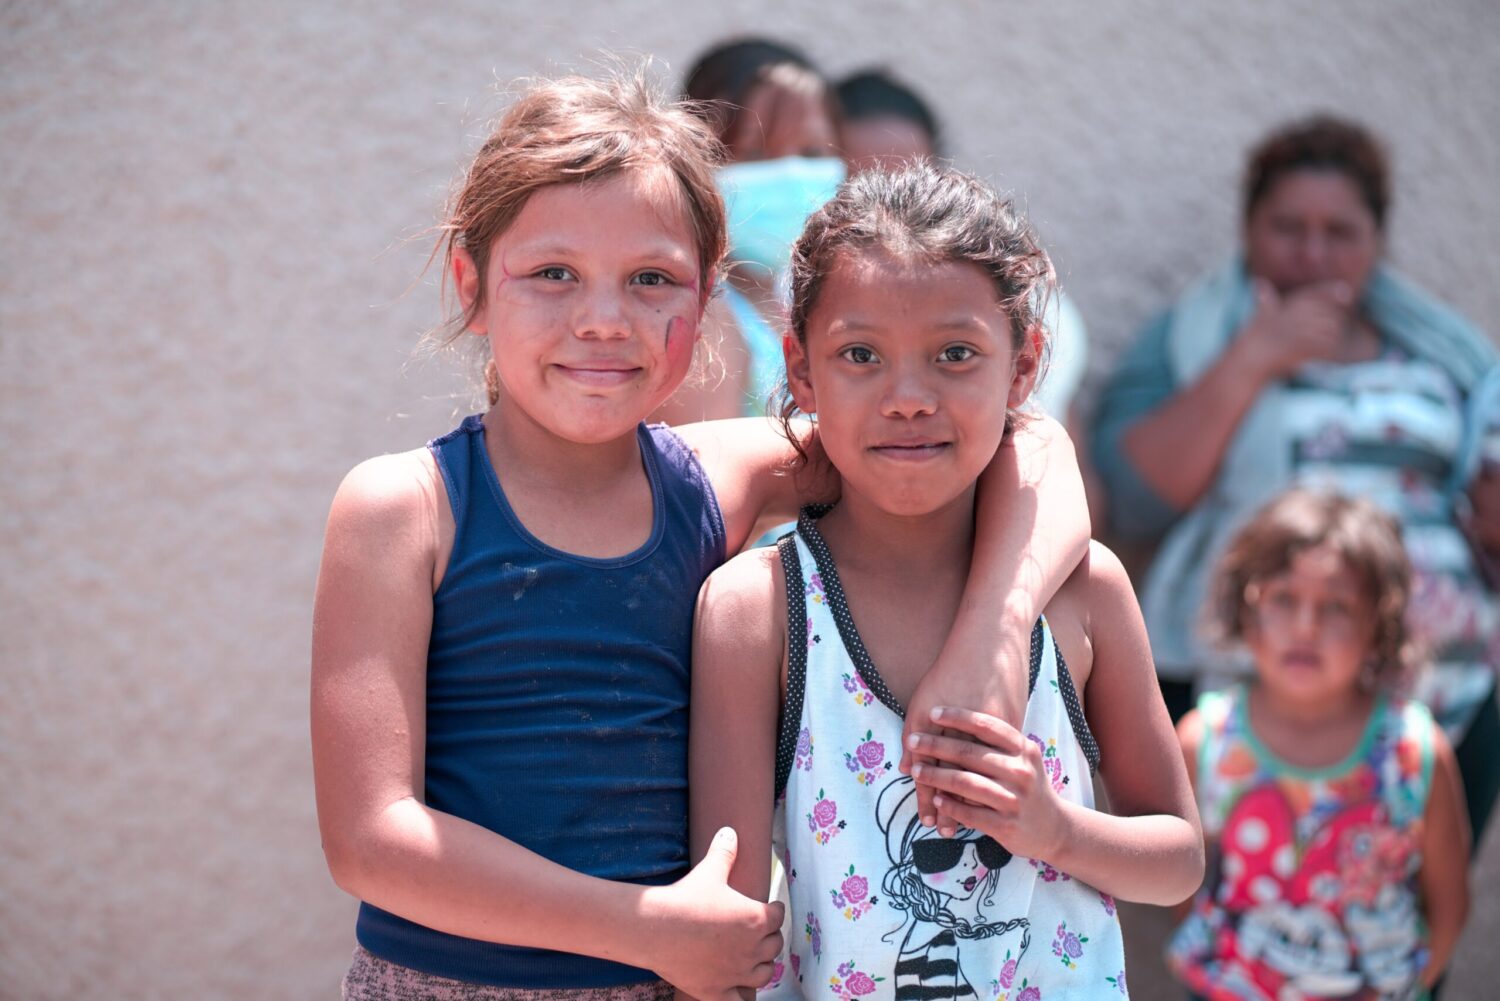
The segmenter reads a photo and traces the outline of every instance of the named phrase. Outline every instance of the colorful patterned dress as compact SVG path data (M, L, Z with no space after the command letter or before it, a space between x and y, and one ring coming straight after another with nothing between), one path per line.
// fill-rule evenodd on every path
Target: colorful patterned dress
M1053 1001L1127 996L1123 946L1114 900L1038 859L1015 857L994 839L964 828L951 840L918 823L913 782L898 772L903 716L863 646L844 598L835 566L810 516L805 513L795 533L779 542L788 587L789 623L806 622L805 640L794 631L778 747L775 850L788 878L791 930L773 981L761 996L819 998L976 998L985 1001ZM1067 669L1044 622L1031 635L1031 689L1023 730L1041 749L1053 787L1063 799L1091 807L1098 752Z
M1203 736L1198 759L1198 799L1204 832L1211 845L1209 873L1189 915L1166 949L1169 967L1194 993L1215 1001L1293 997L1355 999L1409 999L1425 997L1418 978L1429 954L1416 879L1421 865L1421 823L1432 781L1434 720L1419 702L1380 698L1358 746L1344 761L1325 769L1304 769L1281 761L1259 741L1248 723L1248 688L1240 686L1199 699Z

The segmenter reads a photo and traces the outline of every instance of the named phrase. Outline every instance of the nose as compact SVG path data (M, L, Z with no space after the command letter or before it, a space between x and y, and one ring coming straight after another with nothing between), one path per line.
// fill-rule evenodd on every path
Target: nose
M937 408L937 396L929 375L922 366L898 361L892 364L882 401L882 415L890 417L910 418L934 413Z
M605 340L620 339L628 336L631 328L623 296L617 291L606 286L597 286L586 290L578 299L578 306L573 319L574 332L579 338Z
M1318 611L1316 606L1313 602L1303 601L1297 603L1292 614L1292 627L1297 635L1303 637L1311 637L1319 633L1320 625Z
M1331 247L1327 234L1317 227L1309 227L1301 239L1299 248L1305 270L1311 278L1318 280L1328 277L1328 271L1331 259Z

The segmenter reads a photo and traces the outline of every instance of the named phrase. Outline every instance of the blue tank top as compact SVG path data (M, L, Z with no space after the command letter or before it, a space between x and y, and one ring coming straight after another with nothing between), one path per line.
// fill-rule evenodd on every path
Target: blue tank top
M725 534L715 495L693 452L666 426L638 428L639 449L653 496L653 527L646 544L622 558L594 559L558 551L529 534L510 507L486 451L482 419L477 414L429 445L446 485L455 521L453 552L435 597L427 668L426 803L435 809L472 821L575 871L607 879L649 885L669 884L686 873L687 710L693 609L701 581L725 558ZM654 978L650 971L571 953L494 944L439 932L363 903L357 925L358 942L380 958L418 970L467 982L525 988L580 988L622 985Z

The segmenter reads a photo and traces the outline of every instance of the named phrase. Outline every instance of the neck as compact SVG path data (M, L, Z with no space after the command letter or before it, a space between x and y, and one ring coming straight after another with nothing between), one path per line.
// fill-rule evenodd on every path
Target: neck
M1250 687L1252 706L1258 706L1266 716L1285 726L1314 729L1356 716L1362 716L1368 712L1374 701L1374 695L1357 688L1351 688L1337 697L1313 700L1289 698L1261 684L1257 683Z
M507 406L503 397L484 417L486 447L493 467L506 481L584 493L600 490L621 476L637 474L641 467L640 450L635 428L615 439L599 443L578 443L559 437L514 406Z
M897 571L918 579L926 572L957 572L966 577L972 556L975 490L973 486L941 508L921 515L897 515L883 510L869 498L846 487L838 505L818 523L820 532L837 554L841 566L868 571Z

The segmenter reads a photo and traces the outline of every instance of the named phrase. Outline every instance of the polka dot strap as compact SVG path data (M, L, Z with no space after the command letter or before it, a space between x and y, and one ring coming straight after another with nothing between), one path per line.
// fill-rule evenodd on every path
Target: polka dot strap
M805 507L799 518L797 529L813 556L823 583L825 593L842 641L862 680L880 702L904 720L905 710L892 694L871 659L854 623L832 555L817 529L815 521L832 508L828 504Z
M777 547L783 568L787 605L788 671L786 698L779 719L775 771L775 799L779 799L785 790L795 756L806 686L808 637L804 629L810 629L802 570L794 533L789 532L777 539ZM801 623L809 623L803 628L798 628Z
M1058 686L1075 736L1088 762L1091 774L1096 773L1100 762L1100 750L1083 713L1077 692L1061 651L1056 645L1055 635L1053 639L1054 655L1058 677ZM1033 635L1033 650L1039 649L1039 632L1042 626L1039 622ZM1034 653L1034 664L1037 657Z

